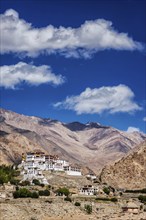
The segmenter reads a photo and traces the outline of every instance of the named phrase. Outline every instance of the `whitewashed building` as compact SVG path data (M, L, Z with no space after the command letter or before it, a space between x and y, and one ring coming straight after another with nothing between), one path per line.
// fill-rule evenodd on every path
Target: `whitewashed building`
M92 180L96 180L97 177L96 176L94 173L89 173L85 176L88 178Z
M40 180L40 182L46 184L47 182L47 181L44 176L43 177L42 171L46 170L59 171L65 171L65 172L67 175L82 176L80 168L76 167L70 166L69 162L65 161L66 160L59 159L59 157L55 155L46 155L44 154L46 153L37 151L38 152L28 152L25 156L23 153L22 157L22 161L20 165L18 166L23 169L22 170L21 174L23 175L23 180L27 180L25 179L31 180L35 178Z
M81 176L82 174L81 173L81 169L78 167L70 166L66 166L65 165L64 170L67 174L68 175L77 176Z
M95 187L91 185L85 185L85 186L81 188L80 187L79 194L86 195L91 195L91 196L96 194L98 191L99 190L98 187Z

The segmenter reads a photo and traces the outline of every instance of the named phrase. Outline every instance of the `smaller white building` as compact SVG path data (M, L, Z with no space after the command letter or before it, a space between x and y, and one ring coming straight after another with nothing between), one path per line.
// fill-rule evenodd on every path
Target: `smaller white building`
M86 195L92 195L90 196L95 195L96 195L97 191L98 193L98 188L91 185L85 185L84 187L80 188L79 193L79 194Z
M81 176L82 174L81 173L81 169L78 167L70 166L66 166L65 168L64 166L64 171L65 171L67 175L77 176Z
M97 178L95 174L93 173L89 173L85 176L89 179L94 180Z

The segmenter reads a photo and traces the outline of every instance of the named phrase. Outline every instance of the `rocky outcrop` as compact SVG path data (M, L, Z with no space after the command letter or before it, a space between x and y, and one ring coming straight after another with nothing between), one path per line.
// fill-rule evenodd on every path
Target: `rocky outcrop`
M101 182L105 182L110 185L117 188L130 189L141 189L146 188L146 141L137 147L130 153L129 154L118 161L111 165L106 165L108 166L104 167L100 175Z

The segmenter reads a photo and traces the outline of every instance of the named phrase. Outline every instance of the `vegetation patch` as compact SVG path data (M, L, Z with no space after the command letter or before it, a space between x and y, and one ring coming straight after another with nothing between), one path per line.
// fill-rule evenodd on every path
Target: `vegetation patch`
M39 194L35 191L31 192L31 191L25 188L21 188L19 189L14 192L13 193L13 197L16 198L29 198L27 197L35 198L39 198Z
M118 200L118 199L114 197L112 198L98 197L94 200L100 201L104 201L117 202Z
M11 166L1 165L0 168L0 184L2 184L10 182L11 184L15 184L15 185L19 183L19 180L16 179L17 175L18 177L20 173L18 170L13 169L13 166Z
M92 206L88 204L85 204L84 208L87 214L91 214L92 212Z
M47 190L40 190L39 192L39 196L50 196L50 191L46 189Z
M146 193L146 188L139 190L127 190L124 192L129 193Z
M111 190L107 187L105 187L104 186L103 191L105 194L109 195L110 191Z
M73 205L77 206L81 206L80 202L75 202L75 204Z
M64 187L62 188L60 188L56 190L56 194L59 196L63 196L64 195L68 197L68 196L70 193L68 188Z
M64 201L67 201L72 202L71 198L67 196L67 197L64 198Z
M140 195L138 198L142 203L146 203L146 196Z

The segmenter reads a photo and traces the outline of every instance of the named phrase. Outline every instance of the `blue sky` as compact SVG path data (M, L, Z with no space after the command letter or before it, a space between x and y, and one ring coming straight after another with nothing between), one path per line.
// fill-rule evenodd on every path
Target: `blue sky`
M79 121L85 123L89 121L93 121L112 126L122 130L133 130L133 127L145 132L145 125L146 81L145 77L146 71L145 59L146 21L146 0L96 0L78 0L74 1L56 0L27 0L23 1L15 0L1 0L0 4L1 24L1 70L1 107L23 114L43 117L57 119L64 122Z

